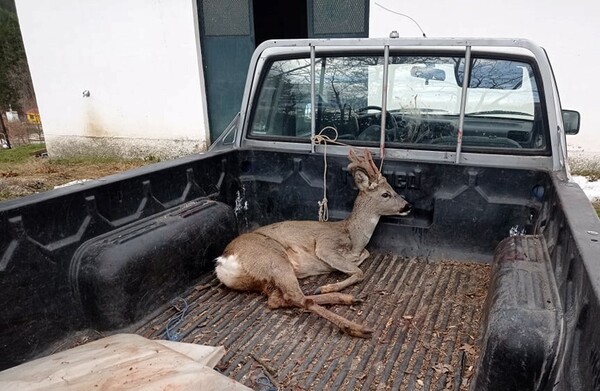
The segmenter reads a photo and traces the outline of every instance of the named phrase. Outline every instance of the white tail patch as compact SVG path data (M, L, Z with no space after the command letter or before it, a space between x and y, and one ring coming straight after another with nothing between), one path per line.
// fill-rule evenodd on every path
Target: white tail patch
M242 269L240 263L235 255L230 255L228 256L221 256L215 259L217 264L215 269L218 279L227 286L234 287L238 278L242 275Z

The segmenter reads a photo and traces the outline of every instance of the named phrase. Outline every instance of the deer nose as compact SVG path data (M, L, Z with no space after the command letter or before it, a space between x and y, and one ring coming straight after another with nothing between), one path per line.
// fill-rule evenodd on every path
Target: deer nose
M405 216L409 214L412 210L412 205L408 203L406 203L404 207L400 209L399 213L401 216Z

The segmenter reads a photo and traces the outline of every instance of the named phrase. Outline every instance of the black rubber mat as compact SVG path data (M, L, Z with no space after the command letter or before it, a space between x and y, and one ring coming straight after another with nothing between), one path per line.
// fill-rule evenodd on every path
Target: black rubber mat
M255 389L269 389L256 383L267 377L278 390L448 390L467 389L478 352L477 346L482 309L487 291L489 265L464 262L433 262L375 253L360 266L365 272L365 280L344 291L365 300L362 304L350 307L331 306L332 311L375 329L371 339L354 338L341 333L327 321L314 314L296 309L268 310L265 297L257 294L234 292L219 284L214 275L208 275L183 296L189 306L181 323L176 328L181 341L212 345L224 345L228 352L217 367L222 373ZM139 334L152 338L163 338L167 322L180 312L183 306L181 301L137 330ZM304 292L312 292L315 287L344 278L341 273L301 280Z

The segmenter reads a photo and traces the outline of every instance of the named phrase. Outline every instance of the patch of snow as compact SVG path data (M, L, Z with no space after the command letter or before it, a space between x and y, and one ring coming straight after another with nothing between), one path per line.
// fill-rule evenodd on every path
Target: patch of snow
M600 181L589 181L587 177L581 176L572 176L572 180L580 186L589 199L593 202L600 201Z
M82 179L80 180L76 180L60 185L54 186L54 189L64 188L65 187L74 185L78 184L82 184L86 182L92 180L90 179Z

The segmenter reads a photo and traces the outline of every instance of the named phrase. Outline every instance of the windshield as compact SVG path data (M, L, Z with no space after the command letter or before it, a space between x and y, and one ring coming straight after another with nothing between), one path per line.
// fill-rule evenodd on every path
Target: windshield
M462 89L465 65L463 56L423 56L389 56L385 139L387 144L393 146L440 149L456 146ZM463 147L478 149L544 150L546 146L546 131L543 122L535 73L529 63L508 59L474 58L471 62L463 132ZM335 128L339 139L349 144L366 144L379 142L381 135L382 97L384 66L383 56L351 56L347 57L317 57L315 71L316 134L328 126ZM258 137L311 139L311 95L310 58L273 61L262 84L252 122L251 136Z

